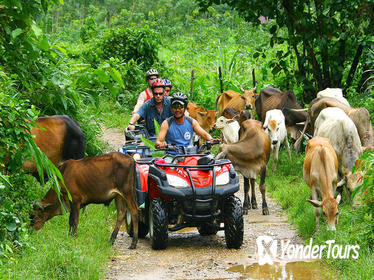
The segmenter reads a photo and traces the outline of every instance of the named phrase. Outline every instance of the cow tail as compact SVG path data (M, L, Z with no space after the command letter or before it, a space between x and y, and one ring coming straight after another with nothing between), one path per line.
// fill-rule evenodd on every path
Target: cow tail
M64 161L70 159L80 159L84 157L85 153L85 148L86 144L84 135L79 125L76 121L65 115L59 117L65 122L66 132L64 138L63 153L62 157Z
M218 101L222 94L218 95L216 99L215 106L216 111L218 111L217 104L218 106Z

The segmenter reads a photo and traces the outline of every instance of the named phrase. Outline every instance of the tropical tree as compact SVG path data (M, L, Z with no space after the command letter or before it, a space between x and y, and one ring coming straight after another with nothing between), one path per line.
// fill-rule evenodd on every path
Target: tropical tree
M259 17L262 16L269 21L270 26L269 30L272 36L270 43L271 48L274 44L287 43L288 47L286 51L278 51L276 61L271 64L273 75L283 70L290 80L295 78L298 85L302 86L304 90L302 98L304 102L309 102L314 96L317 91L329 87L340 87L346 90L353 85L354 78L359 81L361 77L355 77L355 73L366 74L358 69L372 69L372 61L368 60L368 49L373 41L374 19L374 2L362 0L345 1L341 0L295 0L291 1L283 0L272 1L268 0L255 0L251 1L239 0L198 0L199 4L203 9L207 9L210 5L226 3L237 10L247 21L260 25ZM287 69L289 59L296 59L297 67L293 72ZM365 87L360 87L357 91L363 91Z

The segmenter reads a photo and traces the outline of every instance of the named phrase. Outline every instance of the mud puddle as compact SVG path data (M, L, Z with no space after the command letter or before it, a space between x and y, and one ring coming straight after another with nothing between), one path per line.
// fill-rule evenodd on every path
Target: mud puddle
M228 271L240 274L240 276L231 278L232 279L247 279L251 280L264 279L272 279L287 280L291 279L304 280L315 280L336 279L338 278L334 277L325 265L318 261L304 262L306 261L297 261L299 262L279 263L275 263L272 265L266 264L261 266L257 263L248 266L240 265L233 266L226 270Z

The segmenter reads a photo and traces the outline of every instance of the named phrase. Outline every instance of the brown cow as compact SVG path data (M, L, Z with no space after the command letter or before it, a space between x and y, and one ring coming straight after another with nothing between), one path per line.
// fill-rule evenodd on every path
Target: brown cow
M189 102L187 106L187 110L189 114L189 116L195 119L197 118L197 113L200 112L206 112L205 108L200 106L200 108L197 104L190 102Z
M334 195L337 185L338 160L335 151L327 138L317 136L307 142L306 153L303 168L303 174L305 182L307 183L311 190L311 199L306 200L314 206L316 230L319 230L319 225L320 207L322 207L324 217L328 230L336 230L336 226L338 221L338 205L341 199L340 193L335 200ZM319 202L318 197L323 200Z
M300 105L299 105L297 101L296 96L292 91L282 92L278 89L270 87L266 88L261 90L260 95L256 98L255 105L257 114L259 118L262 122L264 121L266 116L266 112L273 109L278 109L282 110L283 108L302 109ZM307 117L307 112L301 112L291 120L285 113L285 120L286 126L292 126L300 122L304 122Z
M196 120L197 120L199 124L205 131L210 132L215 124L217 112L214 110L209 110L206 112L197 112Z
M227 91L224 92L217 97L216 102L216 108L218 103L219 114L222 115L223 112L225 108L230 107L231 107L239 111L246 109L253 110L255 106L255 99L257 95L256 92L256 88L254 88L250 90L245 90L241 88L242 94L239 93L231 90Z
M261 173L260 189L262 196L262 209L263 215L269 215L269 212L265 197L266 185L265 187L266 166L268 162L270 154L270 140L262 128L262 123L256 120L251 119L242 122L241 127L240 139L238 142L231 144L223 144L219 147L221 152L217 155L217 159L226 158L230 160L234 166L236 170L242 174L244 178L244 197L243 210L246 215L251 206L254 209L258 208L255 195L255 184L257 176ZM249 178L251 185L251 201L249 201Z
M138 207L135 198L135 161L129 156L118 152L114 152L100 156L76 160L68 160L59 168L63 176L66 187L71 195L72 201L68 201L68 195L65 188L61 184L62 203L65 209L70 210L69 224L70 228L69 231L72 235L76 235L79 217L79 209L84 206L91 203L103 203L107 205L114 199L116 204L117 212L117 222L110 239L113 243L114 242L125 216L126 204L131 213L134 229L134 233L130 249L135 249L138 238ZM62 214L61 205L55 191L51 188L42 201L34 205L34 216L32 219L32 226L37 230L43 226L46 221L57 215Z
M83 133L76 121L65 115L53 115L55 116L44 117L40 117L35 121L38 126L31 128L31 134L34 135L34 141L43 153L44 152L51 162L57 167L64 161L70 159L79 159L84 157L85 149L85 138ZM37 170L35 163L31 161L24 161L23 168L27 171L36 174Z

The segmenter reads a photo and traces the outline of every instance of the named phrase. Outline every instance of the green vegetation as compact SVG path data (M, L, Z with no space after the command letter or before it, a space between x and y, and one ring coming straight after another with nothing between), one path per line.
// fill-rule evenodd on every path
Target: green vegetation
M105 264L112 252L108 243L110 225L113 221L113 209L100 206L89 206L87 215L82 215L76 240L67 236L67 217L57 217L46 223L45 228L38 232L31 231L28 225L33 202L40 200L59 174L42 156L27 133L38 116L58 114L66 114L78 121L86 137L86 155L91 156L101 154L104 147L99 140L101 124L123 130L126 126L139 93L146 87L144 73L150 67L157 68L163 78L169 78L173 83L173 91L190 92L191 71L195 70L191 100L208 109L214 109L216 97L221 91L218 76L218 67L222 68L224 90L253 87L252 72L254 68L259 89L269 85L285 90L292 89L304 104L313 98L318 89L328 86L345 88L351 105L374 108L373 87L374 55L372 29L372 14L368 13L373 4L369 1L319 1L321 7L314 7L310 1L299 1L290 10L277 1L252 1L250 9L243 6L242 1L219 1L220 5L211 5L212 1L165 0L161 1L135 0L13 0L0 2L0 156L2 160L0 168L0 278L40 278L44 279L101 278ZM270 175L268 181L270 192L289 211L289 215L305 238L313 236L322 242L328 236L323 232L313 235L313 208L305 202L308 192L301 175L302 156L294 155L293 165L280 159L278 171L281 176ZM351 214L349 206L343 206L337 237L342 242L357 240L367 248L357 269L363 270L371 265L373 237L372 206L367 205ZM45 167L48 176L53 178L47 185L41 184L21 170L22 161L34 155L40 171ZM343 272L346 278L353 274L355 262L351 262ZM269 24L259 24L258 15L270 16ZM345 264L337 262L333 265L339 268ZM352 221L359 226L352 228ZM374 110L370 110L373 121Z
M326 254L323 255L324 260L333 267L340 276L339 279L370 279L374 273L374 261L373 256L374 252L373 193L373 153L367 153L361 157L367 160L366 167L371 166L363 179L364 183L359 191L367 195L361 199L356 198L361 204L352 208L347 202L339 206L339 221L336 232L327 231L322 218L320 223L321 227L319 232L314 231L315 223L313 206L309 204L306 200L310 198L310 189L303 180L302 167L305 156L294 153L292 155L292 162L289 161L285 151L281 151L279 157L277 168L277 172L274 174L268 169L268 175L266 179L267 191L286 211L290 220L295 226L298 232L304 239L305 243L309 244L311 238L313 238L313 244L325 244L325 240L335 240L335 244L346 245L360 245L359 254L359 258L356 260L352 258L348 259L339 259L327 258ZM272 166L272 159L267 166ZM347 201L347 199L344 195L342 200Z

